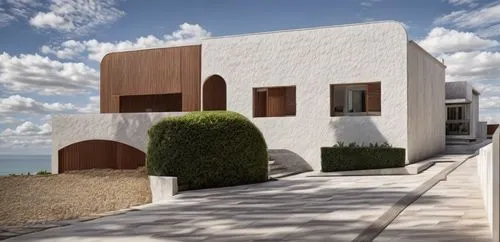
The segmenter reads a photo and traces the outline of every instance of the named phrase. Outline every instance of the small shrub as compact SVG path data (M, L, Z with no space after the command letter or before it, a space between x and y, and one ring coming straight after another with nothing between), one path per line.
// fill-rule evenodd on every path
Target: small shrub
M344 142L341 141L337 141L337 145L336 143L333 147L344 147Z
M149 175L162 176L173 176L177 177L180 190L196 189L246 184L266 181L268 177L267 172L268 162L267 147L262 134L255 125L242 115L232 112L219 111L215 112L195 112L179 117L171 117L161 121L153 126L148 133L150 139L147 152L147 169Z
M405 165L405 149L401 148L393 148L386 142L382 144L371 143L367 146L362 145L360 146L355 143L350 143L347 147L338 145L334 145L333 147L321 147L321 156L322 172L342 171L353 170L376 169L402 167Z
M51 175L51 172L50 172L46 170L42 170L38 172L37 171L36 175L40 175L44 176Z

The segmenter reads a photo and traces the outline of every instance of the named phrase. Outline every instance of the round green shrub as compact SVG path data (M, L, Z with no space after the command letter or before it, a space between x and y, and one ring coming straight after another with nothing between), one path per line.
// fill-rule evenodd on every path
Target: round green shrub
M225 111L214 111L212 112L194 112L183 116L166 118L153 126L148 133L150 139L147 152L147 167L149 175L160 176L175 176L178 180L179 190L186 190L246 184L262 182L268 180L268 162L267 147L262 134L259 130L250 120L238 113Z

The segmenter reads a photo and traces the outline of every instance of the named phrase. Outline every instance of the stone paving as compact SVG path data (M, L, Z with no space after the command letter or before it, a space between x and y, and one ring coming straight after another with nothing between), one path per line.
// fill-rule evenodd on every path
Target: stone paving
M492 240L489 226L479 186L479 181L476 175L476 161L474 157L466 162L448 175L447 180L440 182L403 211L374 241L490 241ZM438 201L435 197L439 197Z
M178 241L207 240L212 241L229 240L233 241L284 240L300 241L308 240L349 241L354 238L403 196L439 172L451 163L439 163L418 175L394 176L326 177L310 177L299 175L261 184L184 192L168 203L154 206L148 206L138 211L131 211L124 214L105 217L98 219L11 238L12 241L59 241L102 241L106 240L153 241ZM429 203L437 203L441 196L437 195L429 198Z
M77 222L71 225L54 228L9 239L9 241L196 241L201 240L218 241L350 241L354 239L403 197L453 163L438 163L419 175L339 177L309 177L305 174L285 178L272 182L243 186L183 192L167 203L159 205L150 205L118 215L108 216L85 222ZM474 190L471 185L467 193L463 193L462 188L456 184L444 188L440 191L426 193L418 202L434 213L442 212L442 217L451 216L457 217L456 210L461 208L461 202L449 200L450 205L457 205L448 211L444 200L460 198L466 200L470 194L475 202L482 201L478 189ZM410 218L406 223L407 227L393 233L392 225L376 239L380 241L405 241L406 237L398 237L399 232L410 233L417 221ZM470 223L486 224L483 210L479 211L479 209L463 213L464 220L456 223L466 225L475 230L476 226ZM470 234L484 239L484 225ZM465 178L470 171L465 171L462 175L462 183L469 182ZM430 212L417 210L422 217ZM434 235L438 236L455 234L448 232ZM451 222L442 218L441 222ZM457 160L466 158L461 155ZM413 231L418 235L421 231Z

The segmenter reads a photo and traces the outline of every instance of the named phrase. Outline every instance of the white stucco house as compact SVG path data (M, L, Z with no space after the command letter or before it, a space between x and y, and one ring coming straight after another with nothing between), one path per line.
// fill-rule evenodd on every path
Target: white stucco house
M468 142L479 141L486 139L487 130L487 126L486 122L479 122L479 97L480 93L469 83L465 81L460 81L456 82L446 82L446 110L447 114L446 127L446 137L449 143L460 141L464 141Z
M445 83L445 65L408 38L408 34L402 24L391 21L280 31L209 38L201 41L196 50L178 47L110 54L104 58L101 67L101 114L81 115L59 115L53 117L53 144L52 173L59 173L70 167L76 170L83 159L78 150L90 149L91 143L77 148L74 144L92 140L106 140L126 145L144 153L147 146L147 135L145 131L160 117L171 115L181 115L186 111L209 110L228 110L241 113L257 125L264 135L269 149L287 151L306 162L313 170L320 170L320 147L334 145L337 141L362 143L387 142L393 146L406 149L406 163L412 163L444 151L446 142ZM152 81L148 79L156 73L165 73L165 64L154 66L144 61L130 64L133 58L118 59L125 55L136 55L140 58L158 58L163 52L168 58L157 60L167 62L172 58L180 58L179 67L166 68L173 72L154 81L168 84L163 91L157 85L150 89L138 90ZM153 98L166 98L160 100L175 100L176 105L158 107L159 99ZM148 69L148 75L127 72ZM117 154L112 159L120 160L123 155ZM127 76L134 76L133 80L125 80ZM195 72L194 66L199 66L199 73ZM194 80L188 86L188 77ZM136 89L124 90L132 85ZM120 84L130 81L130 85ZM191 71L182 71L189 67Z

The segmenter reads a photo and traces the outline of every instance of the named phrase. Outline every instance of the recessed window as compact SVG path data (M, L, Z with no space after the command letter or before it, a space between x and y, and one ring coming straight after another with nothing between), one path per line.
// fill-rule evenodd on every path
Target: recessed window
M330 85L330 116L379 116L381 113L381 82L375 82L373 83L345 84L340 84Z
M470 135L470 122L467 114L469 113L469 104L462 104L458 105L448 105L447 108L446 134L447 135Z
M182 96L179 92L174 94L168 94L146 95L120 96L119 97L119 108L120 113L128 113L151 112L182 112Z
M271 87L253 88L253 117L271 117L292 116L296 116L296 90L295 86L289 86L285 87Z

